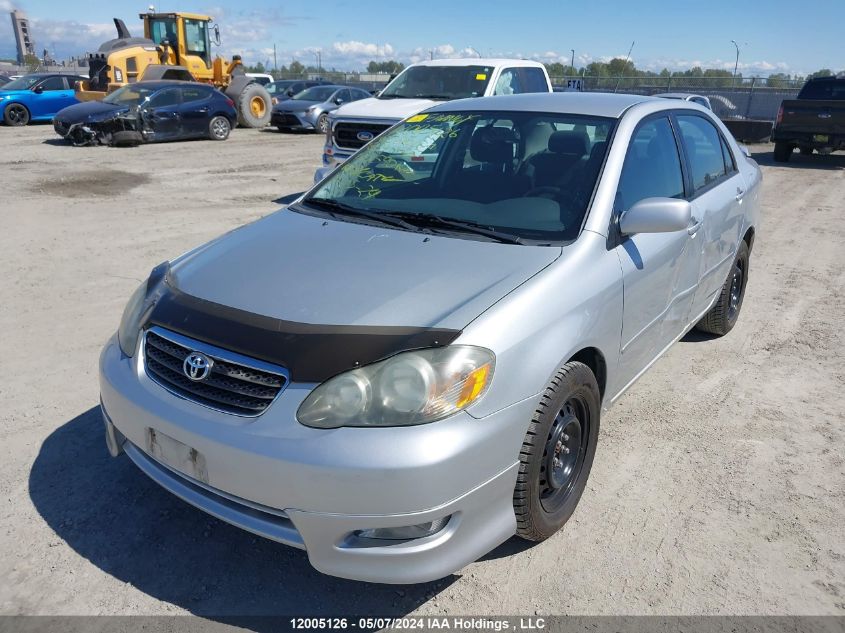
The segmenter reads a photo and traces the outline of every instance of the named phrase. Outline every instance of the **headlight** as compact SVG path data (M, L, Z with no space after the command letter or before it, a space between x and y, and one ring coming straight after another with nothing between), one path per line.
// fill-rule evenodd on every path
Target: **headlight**
M317 106L312 106L306 109L306 114L309 115L313 115L317 108L315 107Z
M134 356L143 320L162 295L164 280L170 264L166 262L153 269L148 279L141 284L132 294L124 310L118 331L118 341L123 354L129 357Z
M494 353L486 349L472 346L456 345L401 353L386 360L341 374L320 385L303 401L297 413L297 419L304 425L319 428L419 425L442 419L465 408L482 396L491 382L495 363Z

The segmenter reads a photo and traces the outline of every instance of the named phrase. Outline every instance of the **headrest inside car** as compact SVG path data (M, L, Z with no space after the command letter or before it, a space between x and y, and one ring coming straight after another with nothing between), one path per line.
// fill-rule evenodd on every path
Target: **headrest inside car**
M548 151L555 153L582 156L587 153L588 141L586 134L584 132L568 131L556 131L549 137L548 146Z
M512 160L514 156L514 146L516 139L512 130L507 128L489 126L478 129L474 132L470 143L470 154L473 159L479 162L494 163L505 163Z

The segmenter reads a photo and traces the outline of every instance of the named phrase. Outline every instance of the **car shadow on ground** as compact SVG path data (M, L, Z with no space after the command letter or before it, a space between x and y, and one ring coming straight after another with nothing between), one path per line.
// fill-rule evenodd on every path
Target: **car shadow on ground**
M272 629L272 624L255 616L314 615L376 615L390 617L404 616L457 580L457 576L419 585L397 586L355 582L323 575L310 566L306 553L253 535L222 522L186 504L148 479L125 455L113 460L105 450L99 407L93 407L56 429L43 443L29 475L29 489L33 504L50 527L76 552L103 571L157 599L180 607L194 614L223 620L256 630Z
M815 153L806 156L801 154L796 150L791 154L789 162L775 162L772 151L766 151L752 152L750 156L762 166L775 167L781 167L801 169L838 170L845 169L845 154L841 153L826 155L822 155Z

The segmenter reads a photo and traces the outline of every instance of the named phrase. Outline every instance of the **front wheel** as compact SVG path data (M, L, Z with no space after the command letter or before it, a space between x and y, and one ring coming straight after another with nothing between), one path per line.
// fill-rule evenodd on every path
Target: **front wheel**
M231 125L228 119L223 116L214 116L209 123L209 138L212 140L222 141L228 139L231 129Z
M238 97L238 121L242 127L253 128L261 128L265 126L270 122L271 114L271 97L265 88L257 83L251 83L246 85Z
M28 124L30 120L30 114L27 108L20 104L14 103L8 105L4 110L4 120L7 126L24 126Z
M749 272L749 251L746 242L742 241L730 272L720 292L719 298L714 306L695 326L698 330L719 336L727 334L736 324L742 305Z
M318 117L317 124L317 128L318 132L322 134L326 134L328 130L329 122L328 118L328 114L324 113Z
M520 451L520 463L513 501L517 524L517 535L531 541L545 540L561 528L572 515L584 490L596 450L599 429L601 396L595 376L587 366L579 362L569 362L561 368L547 387L533 416Z

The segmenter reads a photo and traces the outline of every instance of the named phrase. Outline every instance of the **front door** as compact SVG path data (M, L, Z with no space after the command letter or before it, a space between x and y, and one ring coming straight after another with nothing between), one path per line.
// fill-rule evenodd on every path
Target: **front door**
M180 90L174 87L161 90L152 95L144 107L142 115L146 126L153 133L151 140L156 141L168 140L178 137L181 133L181 115L180 111L181 103Z
M39 97L33 101L32 109L31 110L33 118L44 118L51 117L64 108L77 102L71 85L70 90L65 77L59 76L53 76L45 79L32 88L35 92L39 93Z
M702 248L699 222L694 217L688 229L669 233L646 233L622 236L616 250L622 268L624 305L620 357L620 378L622 386L630 383L670 344L681 334L688 321L690 308L698 283ZM679 150L672 124L667 114L646 119L639 125L632 138L621 175L616 201L617 217L640 200L653 197L684 198L686 194Z

